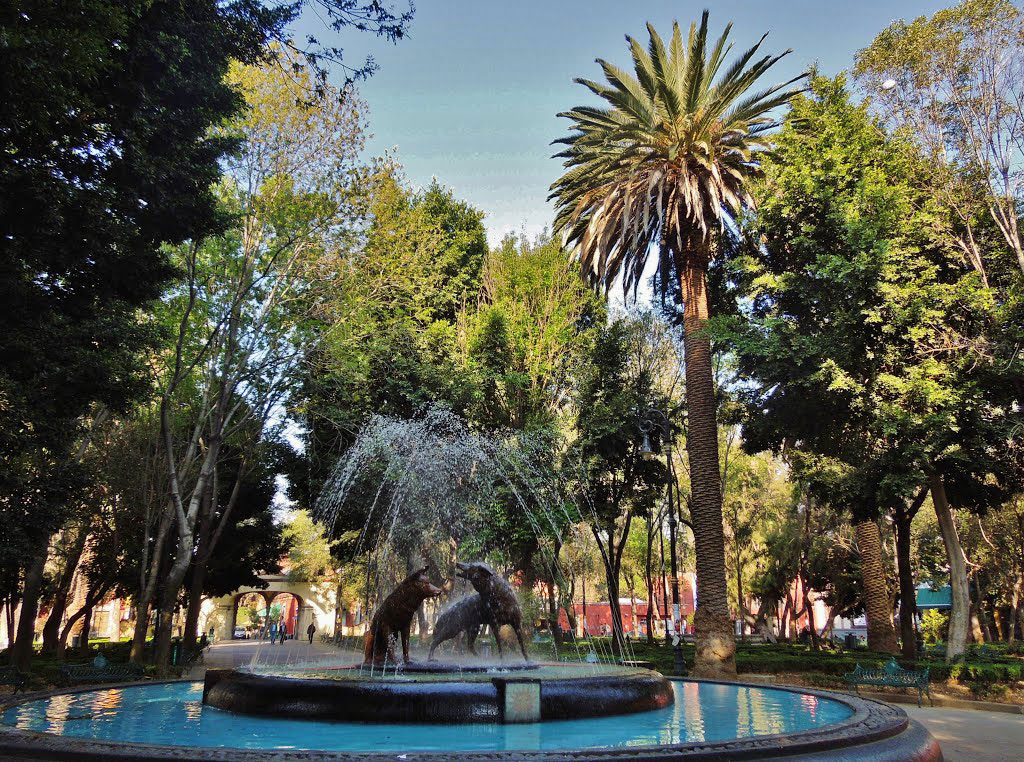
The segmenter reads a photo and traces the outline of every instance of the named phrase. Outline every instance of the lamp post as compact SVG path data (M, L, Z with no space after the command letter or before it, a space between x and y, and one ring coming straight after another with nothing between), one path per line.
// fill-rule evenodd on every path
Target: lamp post
M685 668L681 645L680 618L680 601L676 551L676 518L673 499L674 471L672 456L672 440L671 421L665 412L656 408L650 408L646 412L641 428L643 439L640 452L645 459L654 459L656 455L651 446L649 434L653 427L657 426L662 433L666 446L667 465L669 478L667 492L670 544L670 561L672 580L672 609L673 631L672 640L675 670L681 674Z

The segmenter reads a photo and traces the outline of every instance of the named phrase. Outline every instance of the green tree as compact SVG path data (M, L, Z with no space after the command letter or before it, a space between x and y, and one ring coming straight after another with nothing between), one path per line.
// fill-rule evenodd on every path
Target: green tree
M289 560L289 578L295 581L304 581L313 582L333 571L335 562L331 552L333 544L325 536L324 527L312 519L308 511L299 510L293 512L289 520L283 529L282 534Z
M860 547L871 641L882 650L895 649L887 591L881 583L881 543L876 519L881 513L908 510L923 486L931 487L936 511L951 530L946 485L956 505L983 508L987 481L1000 479L979 444L1000 429L989 424L1006 418L975 367L981 359L976 344L993 310L992 294L947 244L952 212L929 192L918 152L904 140L889 137L869 119L865 105L851 104L843 79L814 78L812 96L796 99L765 170L757 214L749 220L751 245L731 268L751 309L735 343L742 373L758 381L746 394L751 416L744 429L754 448L772 447L810 455L796 462L816 501L852 511ZM944 532L952 568L963 568L963 552L954 531Z
M692 511L697 558L698 610L695 616L697 651L694 674L706 677L735 674L735 637L729 614L722 523L722 496L718 457L718 437L710 344L706 326L709 315L707 272L716 247L716 230L749 202L746 185L757 164L759 150L766 146L764 133L775 124L770 112L788 102L794 93L785 82L751 94L750 89L784 54L754 59L764 38L724 68L730 24L716 42L709 46L707 10L699 25L693 24L685 44L676 23L668 48L650 24L648 51L636 39L628 38L636 72L632 74L599 59L608 84L577 80L610 105L610 109L581 106L561 115L571 119L573 134L561 140L567 172L551 186L557 208L556 227L578 251L585 274L608 288L621 273L626 290L638 284L651 250L657 248L660 270L678 276L684 313L687 410L687 450L690 463Z
M7 4L0 16L3 39L3 100L10 104L0 121L3 162L0 185L0 291L6 311L0 347L6 361L0 374L0 442L3 546L6 564L26 564L21 623L12 658L24 668L30 655L34 615L48 539L63 521L64 492L74 484L87 414L94 405L123 410L148 390L140 352L154 345L155 334L138 310L156 297L173 272L159 245L206 234L224 224L210 188L220 173L219 161L235 143L210 128L239 111L240 98L223 79L230 59L257 60L287 17L276 10L248 14L237 4L91 1L69 8L28 0Z
M305 352L303 385L292 401L291 412L304 428L304 453L289 466L291 496L303 507L312 508L320 485L370 415L377 413L408 419L420 413L427 404L441 402L461 414L473 403L474 386L460 355L457 325L461 309L476 298L487 245L482 213L436 183L420 194L408 188L392 161L380 161L361 175L356 186L362 234L358 239L344 243L327 282L319 282L310 297L314 340ZM357 529L363 524L358 516L351 517Z
M1021 196L1021 144L1024 139L1024 14L1011 0L965 0L952 7L911 21L895 20L866 48L857 53L855 72L859 82L870 92L891 124L905 129L933 164L933 185L958 218L959 234L954 237L959 249L986 280L988 268L1003 269L1002 248L986 245L982 215L989 215L1020 271L1024 273L1024 241L1019 223Z
M634 517L651 517L660 490L667 480L666 466L659 461L647 458L643 450L648 409L661 403L651 366L635 360L641 355L634 346L645 337L641 322L620 318L598 331L588 367L584 371L577 400L575 452L570 457L571 468L578 468L581 514L595 539L604 570L612 617L613 641L618 653L624 646L624 633L618 605L623 559Z
M169 293L162 310L173 330L173 345L158 365L160 435L169 486L168 510L173 516L175 547L169 565L160 570L161 596L154 648L158 671L165 671L170 648L171 617L184 577L196 558L194 551L201 544L199 560L205 562L215 550L221 526L228 521L249 470L257 463L256 449L268 436L273 418L297 385L304 348L311 338L307 293L312 283L329 283L329 263L339 240L347 240L352 208L351 185L363 136L359 101L352 91L310 102L305 96L312 86L310 73L297 64L280 61L264 67L233 66L229 76L245 96L250 108L223 129L244 138L244 149L227 163L228 174L220 188L223 207L237 217L227 233L178 247L172 254L185 275L181 287ZM233 481L227 505L219 510L217 483L221 477ZM233 451L240 460L230 471L223 464ZM139 600L140 619L149 601Z
M578 264L555 241L544 236L532 243L509 236L497 248L489 252L483 263L478 304L462 315L466 360L478 378L479 409L469 414L487 428L505 426L521 430L550 426L558 422L569 408L579 371L587 355L596 325L605 313L596 295L587 288L580 277Z
M280 3L146 0L87 0L65 7L35 0L17 0L0 10L2 99L10 105L0 118L0 263L0 290L5 306L5 330L0 346L6 360L0 375L0 567L6 587L13 592L23 565L22 612L13 659L24 669L30 656L37 603L49 539L67 517L63 507L83 479L78 469L88 438L87 414L94 408L124 410L150 390L141 355L156 344L156 332L142 309L158 296L174 271L160 246L193 240L223 229L227 221L211 189L221 172L220 162L238 141L212 129L240 111L243 101L224 76L231 60L252 64L269 61L271 39L289 45L288 28L307 0ZM352 26L395 40L403 35L412 11L397 14L375 2L328 0L316 3L334 30ZM340 47L322 46L310 35L300 50L324 81L328 67L341 66L353 76L364 76L375 68L372 59L357 68L344 65Z

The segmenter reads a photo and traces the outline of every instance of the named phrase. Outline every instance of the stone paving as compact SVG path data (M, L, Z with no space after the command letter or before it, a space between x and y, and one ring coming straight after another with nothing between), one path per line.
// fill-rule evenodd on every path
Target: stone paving
M1024 715L974 710L903 706L908 715L922 723L938 741L947 762L1019 762L1024 759Z

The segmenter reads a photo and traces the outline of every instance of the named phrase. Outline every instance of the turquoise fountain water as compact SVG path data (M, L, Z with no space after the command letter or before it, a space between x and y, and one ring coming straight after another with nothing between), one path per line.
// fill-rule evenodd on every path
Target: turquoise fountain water
M458 726L310 721L239 715L202 705L202 683L175 683L102 690L60 695L19 705L4 712L2 722L22 729L90 739L181 746L229 747L253 750L280 749L339 751L518 751L601 748L711 741L788 733L824 727L850 718L850 707L827 698L768 688L674 681L675 705L662 710L614 717L543 722L526 725L479 724Z

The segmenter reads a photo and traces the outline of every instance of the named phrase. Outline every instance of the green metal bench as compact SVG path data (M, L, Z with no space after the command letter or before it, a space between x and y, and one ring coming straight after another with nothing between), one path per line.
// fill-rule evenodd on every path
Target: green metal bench
M16 694L20 691L25 691L29 680L28 675L20 671L14 667L9 666L7 667L0 667L0 684L12 685L14 694Z
M923 695L928 695L929 703L933 705L929 687L929 671L927 667L917 670L907 670L901 667L893 658L884 667L864 669L858 662L853 672L844 674L844 680L853 687L859 695L859 685L881 686L903 688L916 688L918 692L918 706L921 707Z
M62 664L60 671L62 683L67 686L78 684L125 682L141 679L144 675L144 669L132 664L110 664L107 659L100 654L90 662L75 664Z

